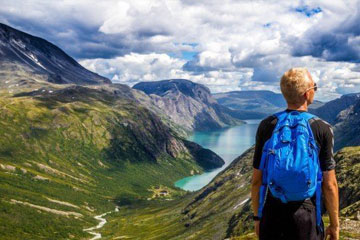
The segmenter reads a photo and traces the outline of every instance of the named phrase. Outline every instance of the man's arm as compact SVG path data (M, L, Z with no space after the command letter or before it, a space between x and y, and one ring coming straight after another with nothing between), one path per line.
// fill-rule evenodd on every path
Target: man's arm
M262 182L262 171L259 170L255 168L253 168L252 182L251 191L252 207L254 215L254 216L258 216L259 199L259 195L260 189ZM255 225L254 223L255 228L255 232L259 237L259 221L255 221Z
M258 216L259 198L259 193L262 182L262 171L259 170L255 168L253 169L252 182L251 191L252 207L254 215L254 216Z
M324 121L323 122L322 126L323 131L321 148L319 158L320 156L321 167L323 174L323 179L322 188L324 199L325 206L329 214L330 220L330 224L326 230L326 236L330 235L331 239L335 240L339 239L339 199L338 186L335 174L335 169L336 163L333 156L334 138L333 130L331 125Z
M256 135L255 150L253 160L253 173L252 177L251 194L252 207L254 215L254 216L258 216L259 196L260 189L262 182L262 171L259 170L262 153L262 149L264 144L264 139L262 135L262 134L264 127L264 121L262 121L259 125ZM254 225L256 234L259 236L259 221L255 221Z
M327 233L331 235L337 235L339 232L339 199L338 186L335 174L335 170L331 170L329 171L324 171L323 174L323 181L322 188L324 196L324 200L326 208L329 214L330 219L330 223L329 230L327 230ZM333 237L336 239L338 239L338 236L337 237L337 238Z

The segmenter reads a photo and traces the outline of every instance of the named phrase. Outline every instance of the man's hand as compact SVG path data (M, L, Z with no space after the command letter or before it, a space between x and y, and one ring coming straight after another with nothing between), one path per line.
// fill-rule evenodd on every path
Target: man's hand
M255 232L258 237L259 237L259 231L260 221L254 221Z
M339 238L339 227L334 227L330 225L330 226L327 227L325 233L325 240L338 240ZM330 238L327 237L330 236Z
M335 174L335 170L331 170L329 171L324 171L323 174L323 189L325 205L330 217L330 226L326 229L325 234L326 238L327 240L327 236L330 236L329 240L338 240L339 238L339 199L338 186Z

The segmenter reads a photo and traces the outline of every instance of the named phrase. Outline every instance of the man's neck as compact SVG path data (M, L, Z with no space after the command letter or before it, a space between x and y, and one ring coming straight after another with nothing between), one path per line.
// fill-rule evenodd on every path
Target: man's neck
M304 111L308 111L308 107L306 101L304 104L299 106L300 105L288 104L287 105L287 109L291 110Z

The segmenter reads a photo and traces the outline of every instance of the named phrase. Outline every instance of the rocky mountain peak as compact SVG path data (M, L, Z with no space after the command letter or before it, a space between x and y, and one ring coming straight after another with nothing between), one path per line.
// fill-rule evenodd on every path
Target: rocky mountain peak
M183 79L168 79L170 80L165 80L149 82L141 82L134 85L133 88L140 90L148 94L154 94L162 97L167 96L176 96L180 93L184 95L205 103L213 103L216 101L211 97L211 93L209 88L202 84L196 83L189 80Z
M213 97L208 87L185 79L171 79L167 80L147 82L142 82L135 84L132 88L143 92L150 96L154 105L155 105L162 109L171 119L173 121L189 130L203 130L216 129L228 126L242 124L243 122L235 117L231 116L230 110L225 107L219 105Z
M85 84L96 84L111 83L110 80L88 70L83 67L75 60L58 47L42 38L36 37L8 26L4 24L0 23L0 70L8 72L11 76L14 68L18 69L20 65L26 67L30 73L42 75L48 82L52 82L60 84L68 83Z

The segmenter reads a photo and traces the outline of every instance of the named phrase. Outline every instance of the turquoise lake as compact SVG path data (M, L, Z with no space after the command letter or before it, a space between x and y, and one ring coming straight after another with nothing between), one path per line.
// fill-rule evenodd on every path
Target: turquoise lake
M199 144L203 147L211 150L224 159L225 163L222 167L202 174L186 177L175 182L175 186L179 187L185 190L191 191L195 191L200 189L207 184L221 171L229 165L232 161L255 143L255 137L258 126L261 120L246 120L247 124L232 127L214 131L196 131L187 139Z

